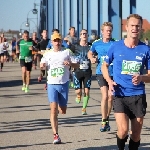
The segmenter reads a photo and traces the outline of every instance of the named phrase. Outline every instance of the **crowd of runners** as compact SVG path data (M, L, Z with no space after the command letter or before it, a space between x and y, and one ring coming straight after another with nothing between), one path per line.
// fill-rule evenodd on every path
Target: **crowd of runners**
M88 42L88 33L86 29L81 29L79 38L75 36L75 27L70 27L68 35L63 39L58 29L53 29L49 40L47 30L45 30L41 33L42 39L39 39L35 31L30 39L28 31L24 31L22 38L18 40L14 38L11 45L13 53L12 62L18 57L22 72L22 79L23 85L21 90L28 94L29 90L30 78L32 68L36 69L40 67L39 75L37 78L38 82L41 82L45 75L46 81L44 88L47 89L49 104L50 102L50 120L54 136L53 144L59 144L61 141L58 131L58 113L65 114L66 112L68 99L69 87L75 88L75 100L78 104L82 101L83 106L81 111L83 115L87 115L87 107L90 96L90 90L92 79L92 64L97 64L96 71L96 76L102 97L101 100L101 112L102 118L100 130L101 132L110 131L109 116L113 107L118 130L116 136L119 150L124 150L125 144L128 138L129 126L129 119L131 122L131 127L129 145L129 150L138 150L140 143L140 137L144 116L145 116L147 107L145 89L144 83L150 82L150 65L149 46L139 40L139 36L142 29L142 17L136 14L131 14L127 19L126 28L128 37L122 40L118 40L112 37L113 25L111 22L104 22L101 27L101 33L102 37L99 39L94 39L93 42ZM9 45L3 35L1 35L0 44L1 70L2 71L4 62L6 62L7 54L6 52ZM147 71L147 74L143 74L145 67Z

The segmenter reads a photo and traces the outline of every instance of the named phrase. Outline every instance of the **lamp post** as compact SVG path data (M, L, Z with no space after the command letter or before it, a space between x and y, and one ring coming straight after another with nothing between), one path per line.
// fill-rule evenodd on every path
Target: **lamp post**
M22 26L22 25L26 23L26 21L25 21L21 23L20 27L20 31L19 35L22 35L22 30L26 30L27 29L23 29ZM28 26L27 25L27 27L28 27Z
M27 18L27 21L25 25L27 26L25 27L29 27L29 34L30 32L30 21L33 22L37 29L37 27L36 23L31 19L36 19L34 18Z
M27 22L26 26L29 26L30 28L29 23L29 19L31 20L32 19L36 19L37 21L37 25L36 26L37 30L37 34L38 36L38 8L37 10L36 6L41 6L39 4L35 3L34 4L34 8L28 12L27 17ZM35 18L29 18L29 14L32 10L33 15L34 14L37 15L37 17Z

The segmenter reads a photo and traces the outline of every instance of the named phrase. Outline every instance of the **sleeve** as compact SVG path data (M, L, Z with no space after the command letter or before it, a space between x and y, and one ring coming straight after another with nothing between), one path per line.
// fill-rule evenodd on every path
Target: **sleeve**
M113 61L114 57L114 45L111 45L104 60L106 63L110 65Z
M66 48L67 48L71 47L67 44L67 42L63 40L62 45L63 46Z
M41 51L40 46L40 42L38 42L38 44L34 47L38 49L38 51Z
M44 64L48 65L48 56L50 55L45 55L47 54L43 55L43 57L41 59L40 63L46 63Z
M17 46L20 46L20 41L22 40L18 40L17 42ZM12 46L13 46L13 45L12 44Z
M146 70L150 70L150 51L149 49L146 55L145 64Z
M78 57L75 56L71 50L67 50L69 51L69 61L71 61L73 63L78 63L79 61Z
M90 50L91 51L94 53L96 53L95 44L95 42L93 42L91 47Z
M50 48L51 50L51 42L50 39L46 48Z

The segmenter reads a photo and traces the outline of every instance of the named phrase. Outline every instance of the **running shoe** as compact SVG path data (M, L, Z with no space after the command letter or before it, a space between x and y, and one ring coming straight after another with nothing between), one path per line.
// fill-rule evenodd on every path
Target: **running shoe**
M87 115L86 110L86 108L82 108L82 115Z
M25 83L22 87L22 91L25 91L26 86Z
M110 127L108 123L107 125L107 122L102 122L101 125L100 131L103 132L110 131Z
M61 139L60 139L59 135L55 134L57 135L54 135L54 139L53 144L60 144L61 143Z
M81 97L79 96L77 96L75 100L77 104L78 102L78 105L81 101Z
M28 93L29 91L29 87L27 87L29 86L25 87L25 93Z
M69 88L74 88L74 84L71 80L69 83Z

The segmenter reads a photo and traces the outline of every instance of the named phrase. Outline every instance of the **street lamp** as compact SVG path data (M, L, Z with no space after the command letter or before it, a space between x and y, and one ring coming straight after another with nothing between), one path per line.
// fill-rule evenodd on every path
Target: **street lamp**
M25 27L29 27L29 34L30 32L30 21L34 23L34 24L37 29L37 27L36 23L31 19L36 19L34 18L27 18L27 21L25 25L27 26Z
M37 34L38 36L38 9L37 11L36 6L41 6L39 4L35 3L34 4L34 9L30 10L27 15L27 21L26 26L29 27L30 27L29 22L28 20L31 19L29 20L34 19L36 19L37 21L37 26L36 24L37 30ZM33 14L37 15L37 17L35 18L30 18L28 17L30 12L32 11Z
M22 25L24 24L27 25L25 23L28 23L25 21L21 23L20 27L20 31L19 35L22 35L22 30L26 30L27 29L22 29ZM29 26L27 26L27 27L28 27Z

